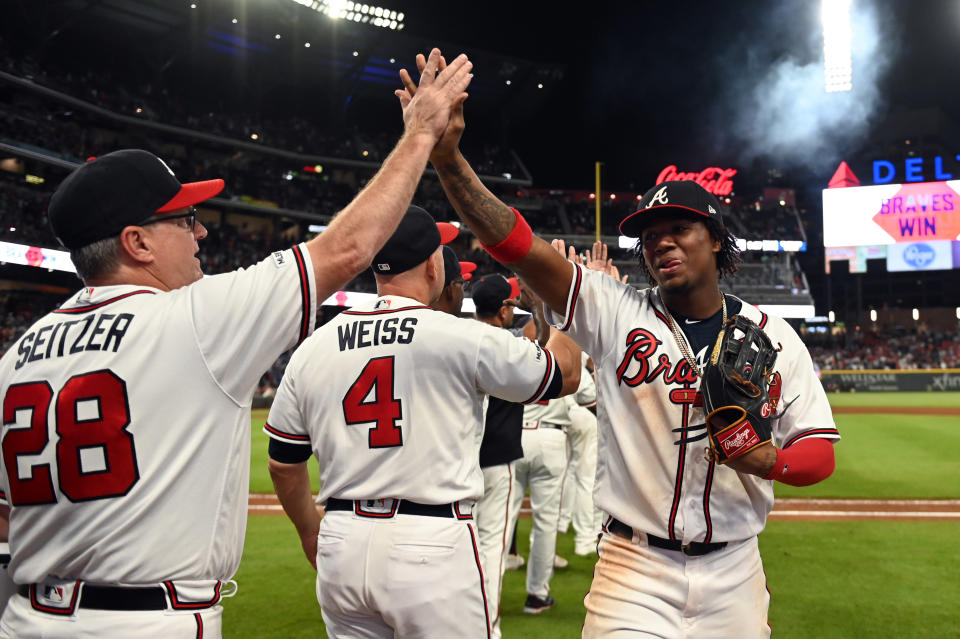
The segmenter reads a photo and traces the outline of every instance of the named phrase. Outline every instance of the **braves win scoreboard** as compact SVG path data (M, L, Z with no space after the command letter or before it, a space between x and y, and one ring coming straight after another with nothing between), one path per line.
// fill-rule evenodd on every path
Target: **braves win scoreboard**
M960 182L943 169L942 158L937 157L931 166L940 180L925 182L922 175L923 158L910 158L904 172L907 182L824 189L823 194L823 214L824 242L828 273L830 260L849 260L851 272L866 272L866 259L886 259L887 271L921 271L960 268ZM874 181L887 181L897 174L890 162L876 161L874 169Z

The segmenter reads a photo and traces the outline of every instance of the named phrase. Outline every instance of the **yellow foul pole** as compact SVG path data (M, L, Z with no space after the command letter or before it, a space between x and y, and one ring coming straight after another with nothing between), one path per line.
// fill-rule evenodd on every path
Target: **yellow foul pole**
M601 238L601 167L602 163L598 161L595 164L595 219L596 241L599 242Z

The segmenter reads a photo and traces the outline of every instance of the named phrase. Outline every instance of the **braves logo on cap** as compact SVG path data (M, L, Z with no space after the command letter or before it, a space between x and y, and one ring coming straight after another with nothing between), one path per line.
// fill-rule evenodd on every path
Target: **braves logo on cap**
M668 205L669 201L667 194L667 186L664 186L656 192L652 198L648 206L649 207L654 205L654 203L659 203L663 205Z

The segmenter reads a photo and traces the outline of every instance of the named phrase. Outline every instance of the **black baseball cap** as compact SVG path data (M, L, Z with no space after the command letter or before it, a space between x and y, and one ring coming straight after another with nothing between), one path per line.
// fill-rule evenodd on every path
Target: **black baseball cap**
M395 275L406 271L426 261L439 246L453 240L460 230L450 223L437 223L429 213L419 206L411 205L408 209L394 233L373 259L372 267L375 273L385 275Z
M443 253L445 272L445 282L444 287L449 286L452 281L458 277L462 277L466 281L472 277L472 272L476 269L477 265L471 262L463 262L459 260L456 254L450 246L444 244Z
M630 237L640 237L645 226L653 219L660 216L696 214L714 220L723 226L720 203L715 196L694 181L685 180L681 181L666 181L656 185L647 191L641 199L638 210L624 218L618 227L621 234Z
M156 214L188 207L213 197L224 188L224 180L218 179L183 184L160 158L148 151L136 149L124 149L93 158L73 171L58 187L52 196L48 209L48 219L54 234L62 245L69 249L79 248L105 238L119 234L124 227L141 223Z
M497 312L506 300L517 298L521 293L516 277L507 278L499 274L491 274L483 277L471 284L470 290L478 315L491 315Z

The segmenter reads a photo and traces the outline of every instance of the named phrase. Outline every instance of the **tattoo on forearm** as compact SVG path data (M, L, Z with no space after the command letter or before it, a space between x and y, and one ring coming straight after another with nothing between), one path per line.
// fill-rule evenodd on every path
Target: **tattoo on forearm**
M467 164L451 161L443 166L439 172L442 184L455 208L477 235L478 239L487 244L497 243L510 233L515 223L514 215L507 206L486 189Z

